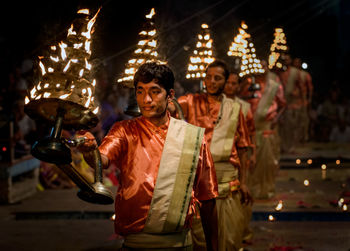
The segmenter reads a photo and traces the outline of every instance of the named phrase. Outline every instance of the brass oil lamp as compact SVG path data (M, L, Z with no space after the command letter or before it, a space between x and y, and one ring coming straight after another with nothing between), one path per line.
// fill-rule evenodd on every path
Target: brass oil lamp
M111 192L103 183L101 157L98 149L94 151L95 161L95 182L91 185L71 164L72 160L70 147L79 145L83 140L69 140L61 137L62 130L73 130L90 129L96 126L99 121L97 116L98 108L95 104L94 95L96 82L92 77L91 69L92 67L88 60L91 54L91 49L90 51L92 27L96 20L98 12L90 19L90 13L88 9L82 9L77 12L77 17L73 22L68 31L67 39L54 46L51 46L50 55L46 57L39 57L40 61L39 64L42 74L41 78L38 84L33 88L25 99L25 112L36 121L51 125L52 129L49 137L38 141L32 147L31 154L38 159L47 162L55 164L74 181L80 189L77 195L81 199L90 203L103 204L111 204L114 200Z

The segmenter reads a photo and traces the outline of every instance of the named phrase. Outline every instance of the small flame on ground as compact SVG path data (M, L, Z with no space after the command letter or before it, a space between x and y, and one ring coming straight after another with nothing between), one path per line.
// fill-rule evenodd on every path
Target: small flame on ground
M307 162L307 164L310 164L308 165L312 164L312 159L308 159Z
M304 186L309 186L309 180L305 179L304 182Z
M268 218L269 221L275 221L275 219L273 215L269 215Z
M296 159L296 164L299 164L297 165L301 164L301 160L300 159Z
M282 200L279 200L279 201L275 209L277 211L278 211L282 210L283 206L283 204Z
M321 167L322 170L326 170L327 168L326 164L322 164Z

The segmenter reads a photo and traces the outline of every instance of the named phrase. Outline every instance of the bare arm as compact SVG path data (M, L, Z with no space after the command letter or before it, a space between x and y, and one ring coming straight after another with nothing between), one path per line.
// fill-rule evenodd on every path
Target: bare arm
M200 213L201 217L202 224L205 236L207 248L208 251L217 251L218 249L218 221L216 204L216 200L215 199L211 199L209 200L201 201Z

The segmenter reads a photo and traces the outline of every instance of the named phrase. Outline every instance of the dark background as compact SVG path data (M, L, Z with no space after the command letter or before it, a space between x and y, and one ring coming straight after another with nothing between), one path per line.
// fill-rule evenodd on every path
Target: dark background
M111 0L99 1L95 0L85 1L70 0L62 1L55 0L47 1L40 0L21 2L13 1L4 3L1 16L2 30L0 34L0 52L2 85L8 84L8 73L21 64L24 59L34 60L46 50L48 46L57 42L65 35L78 9L82 7L87 7L94 11L102 7L96 22L92 48L95 61L106 71L109 77L109 85L113 85L114 81L123 72L125 64L130 57L138 41L138 34L141 30L145 15L154 7L156 11L156 23L159 33L160 54L174 70L178 81L183 82L189 58L194 48L196 36L199 31L201 23L205 23L209 25L214 43L215 56L233 64L232 58L227 57L226 53L242 20L248 25L248 31L251 35L257 51L257 56L261 59L267 59L273 38L274 27L280 26L284 28L291 55L295 57L299 57L309 65L308 70L313 78L315 92L326 94L335 80L343 91L349 92L349 82L347 76L350 67L349 63L350 37L348 30L350 23L350 1L344 0L303 0L291 1L269 0L265 1L253 0L232 1L228 0L215 1L203 0L186 1L182 0L172 1L161 0L157 1L123 1Z

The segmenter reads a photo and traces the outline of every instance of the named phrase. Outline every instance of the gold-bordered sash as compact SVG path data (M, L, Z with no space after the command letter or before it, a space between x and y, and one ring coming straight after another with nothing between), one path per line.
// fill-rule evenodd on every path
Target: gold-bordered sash
M267 80L266 78L267 84L260 100L257 107L256 111L254 115L254 120L256 131L256 146L260 146L261 142L261 138L263 135L263 131L266 130L270 129L269 126L270 124L265 121L268 111L271 106L276 94L280 84L268 75Z
M220 118L219 121L214 128L214 130L210 146L210 149L214 162L227 161L229 160L231 154L232 148L234 141L234 136L236 132L239 116L239 112L241 108L240 103L228 98L224 94L223 97L220 110L218 117Z
M196 172L201 144L204 136L204 129L190 124L181 120L171 118L163 150L154 191L150 208L144 229L144 233L166 233L182 231L190 202L194 179Z
M242 112L244 116L245 117L246 117L249 110L251 106L249 102L243 100L237 97L235 97L235 100L241 104Z

